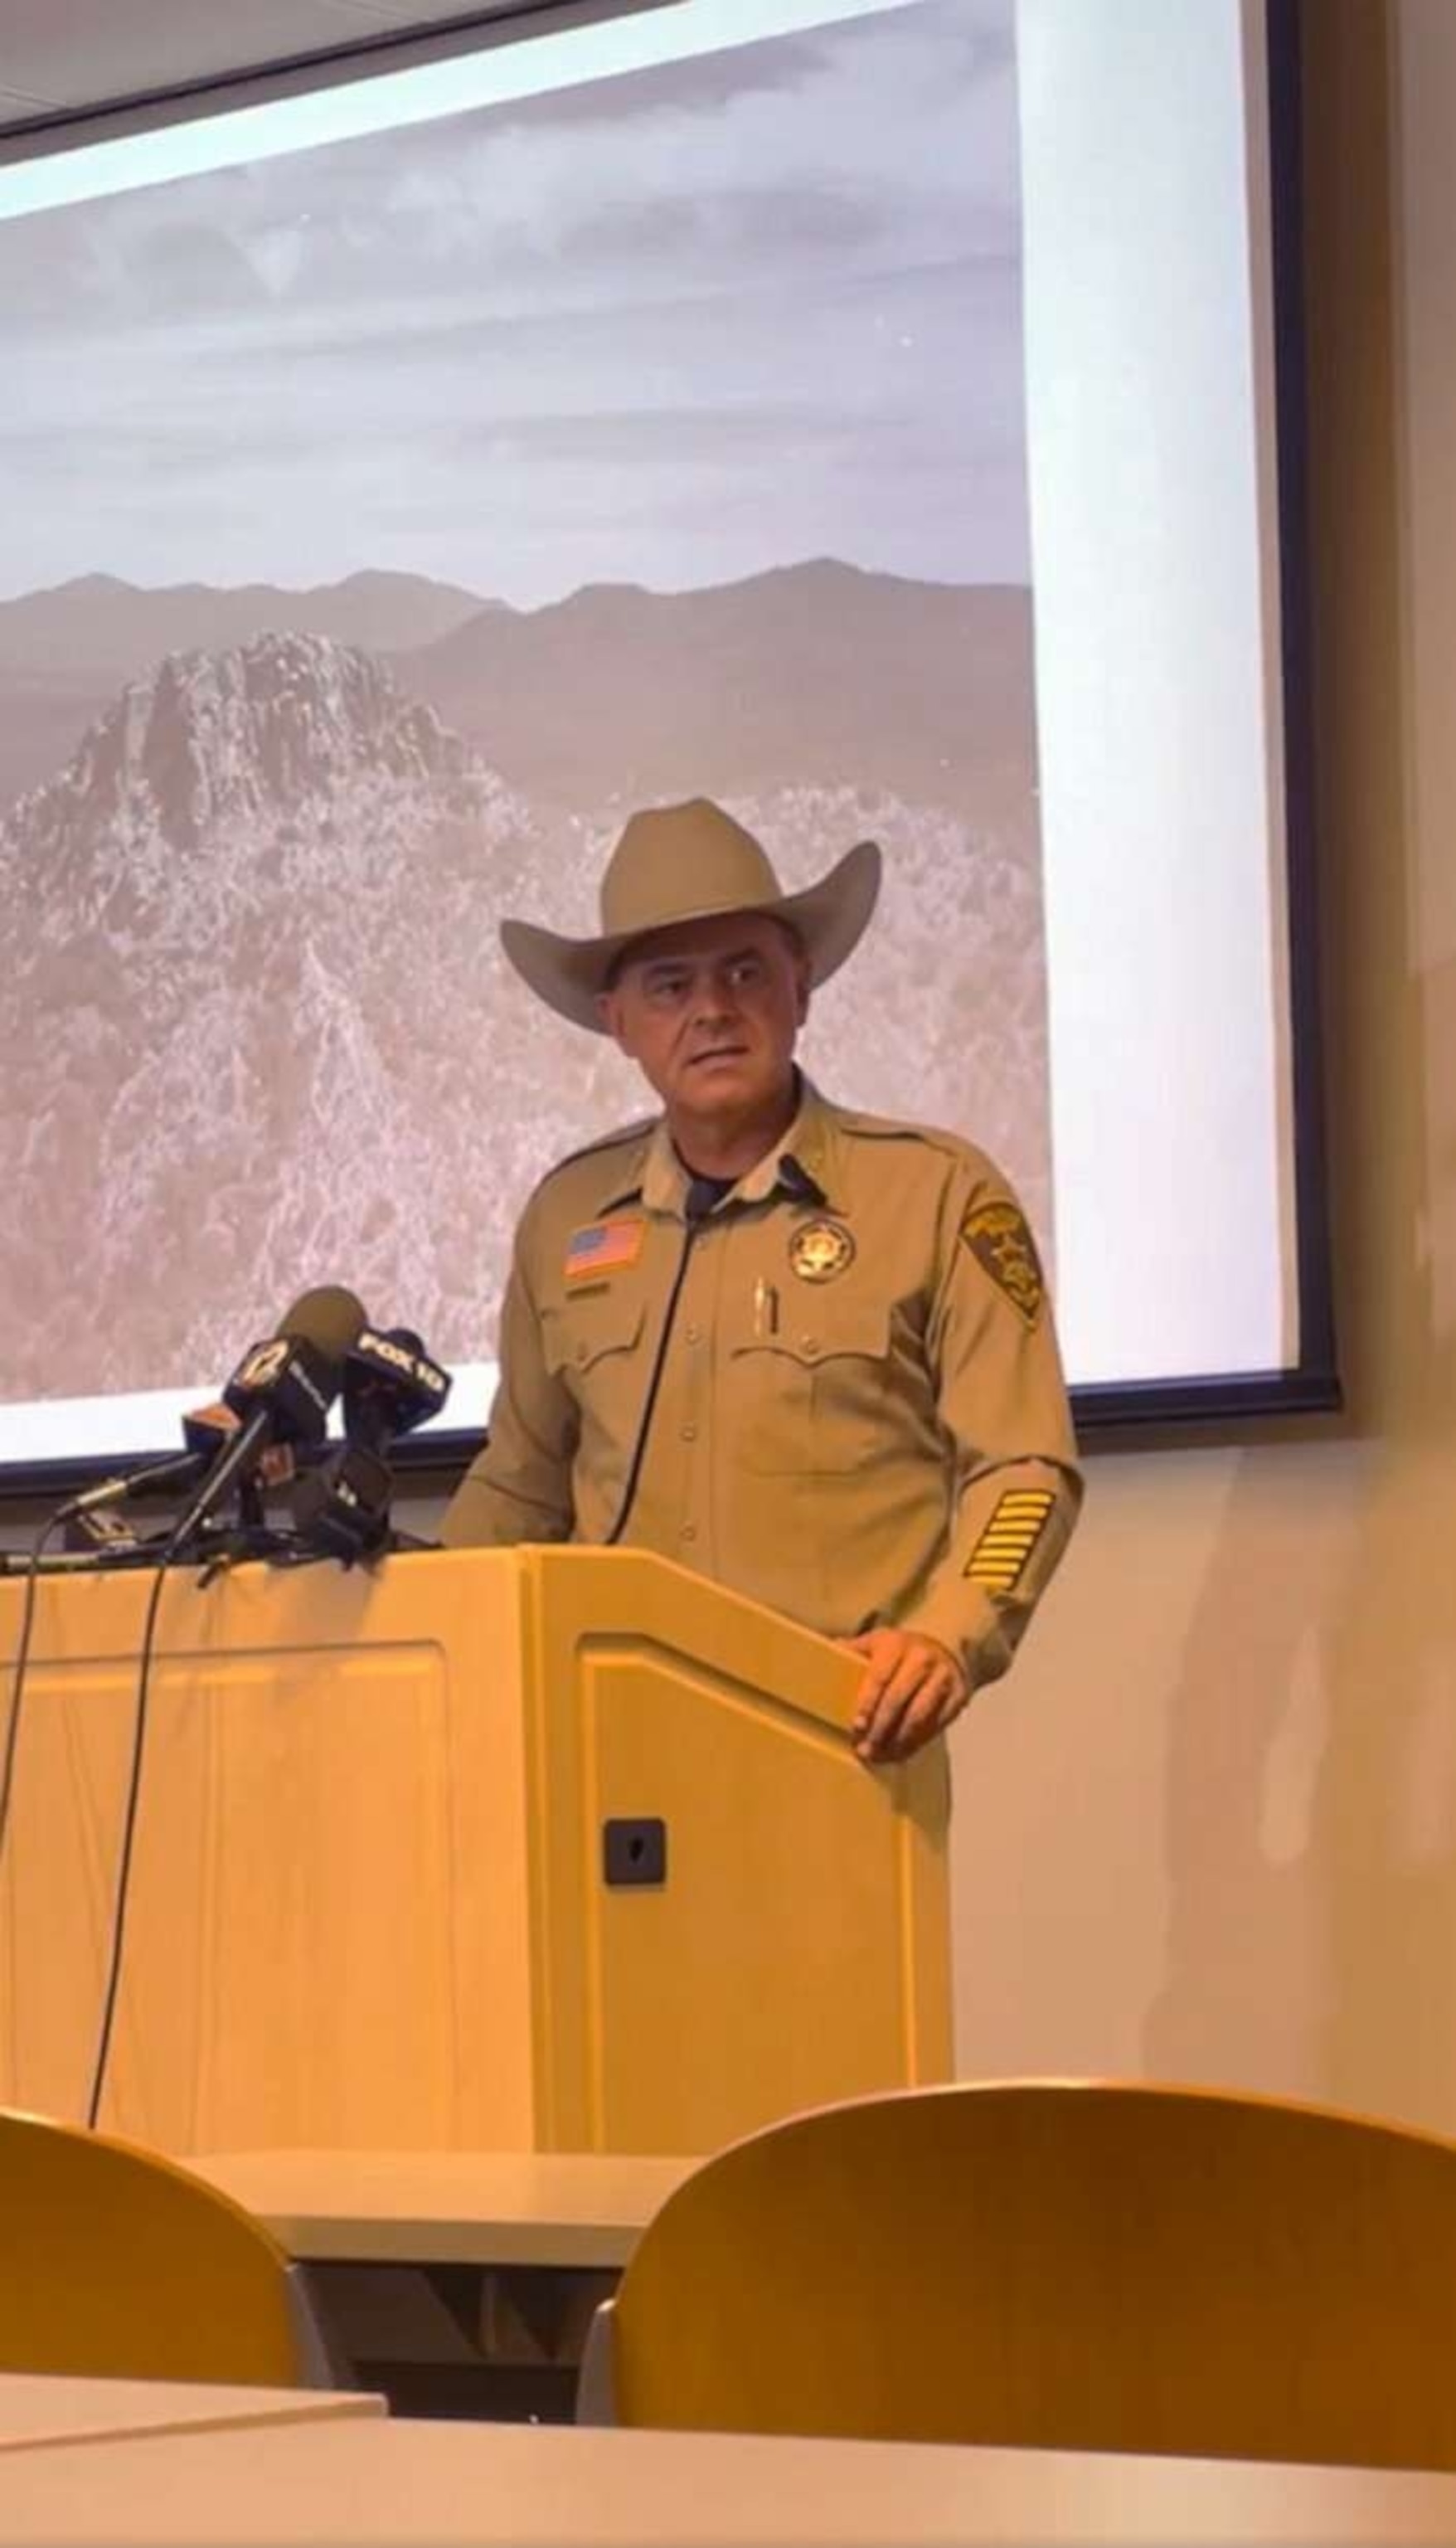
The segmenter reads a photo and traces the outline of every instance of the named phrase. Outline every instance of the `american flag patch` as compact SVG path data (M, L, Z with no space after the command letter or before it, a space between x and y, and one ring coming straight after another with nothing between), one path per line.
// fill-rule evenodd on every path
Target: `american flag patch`
M995 1593L1013 1593L1049 1519L1055 1500L1048 1490L1009 1490L1001 1497L964 1569L965 1575Z
M563 1272L568 1285L592 1280L634 1264L641 1250L645 1225L641 1219L618 1219L586 1226L573 1232L568 1242Z

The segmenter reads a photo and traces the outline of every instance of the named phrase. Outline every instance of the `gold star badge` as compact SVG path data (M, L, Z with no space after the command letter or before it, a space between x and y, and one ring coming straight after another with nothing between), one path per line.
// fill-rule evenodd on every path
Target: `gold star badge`
M960 1235L987 1274L995 1282L1030 1327L1036 1326L1045 1303L1045 1282L1034 1238L1022 1212L1007 1200L969 1208L961 1223Z
M854 1241L848 1229L836 1223L825 1220L813 1220L798 1227L789 1242L788 1253L791 1270L802 1280L812 1283L823 1283L839 1275L853 1260L855 1253Z

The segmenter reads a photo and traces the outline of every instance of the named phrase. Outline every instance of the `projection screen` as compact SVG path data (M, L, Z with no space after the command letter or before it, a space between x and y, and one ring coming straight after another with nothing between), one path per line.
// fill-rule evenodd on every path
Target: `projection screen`
M706 792L753 825L793 886L866 834L882 843L887 886L872 937L814 1004L801 1058L833 1097L966 1133L1015 1179L1042 1238L1081 1420L1332 1404L1303 768L1297 331L1289 299L1294 88L1283 10L1211 0L674 0L636 15L567 28L539 16L476 52L0 164L0 267L10 394L0 409L0 857L6 983L0 1103L0 1485L174 1446L178 1423L310 1283L344 1282L457 1372L449 1435L481 1425L513 1218L552 1160L644 1108L630 1066L533 1002L497 948L502 915L589 935L602 861L633 806Z

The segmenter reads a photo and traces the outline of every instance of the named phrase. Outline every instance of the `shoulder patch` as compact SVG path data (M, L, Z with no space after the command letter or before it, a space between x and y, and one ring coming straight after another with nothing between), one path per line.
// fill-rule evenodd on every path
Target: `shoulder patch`
M1035 1241L1022 1210L1008 1199L1001 1199L970 1206L961 1220L959 1235L988 1276L998 1286L1029 1327L1036 1327L1046 1303L1045 1281Z

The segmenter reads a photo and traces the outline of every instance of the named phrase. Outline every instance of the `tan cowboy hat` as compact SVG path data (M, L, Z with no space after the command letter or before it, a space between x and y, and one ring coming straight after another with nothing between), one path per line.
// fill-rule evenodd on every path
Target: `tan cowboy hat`
M871 915L880 881L880 853L873 841L859 842L815 885L786 896L765 851L752 834L714 803L701 798L633 814L612 853L600 888L601 936L575 941L518 920L503 921L499 932L506 956L534 992L566 1018L592 1031L604 1032L595 1004L619 956L634 941L681 924L737 912L766 913L790 925L805 949L813 986L829 978L852 953Z

